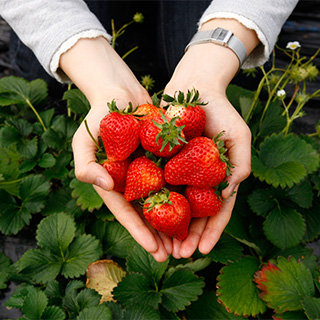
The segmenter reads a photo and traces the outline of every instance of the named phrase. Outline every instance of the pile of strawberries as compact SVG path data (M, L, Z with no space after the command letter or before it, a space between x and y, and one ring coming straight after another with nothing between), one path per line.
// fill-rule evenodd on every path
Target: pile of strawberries
M206 115L202 107L204 103L200 100L198 91L192 89L185 94L180 91L173 96L165 95L161 98L169 104L163 109L152 104L143 104L133 109L131 102L125 110L119 110L114 100L108 104L110 113L103 118L100 124L100 134L106 157L99 161L114 179L114 190L123 193L127 201L138 201L142 202L144 216L155 229L179 240L185 239L188 233L188 229L191 219L215 215L220 209L222 201L221 190L227 186L225 179L229 172L230 164L226 155L226 149L220 134L212 139L202 136L206 120Z

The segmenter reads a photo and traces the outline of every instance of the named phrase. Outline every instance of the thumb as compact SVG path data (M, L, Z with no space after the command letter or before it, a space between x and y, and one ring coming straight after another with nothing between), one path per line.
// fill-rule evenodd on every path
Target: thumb
M87 162L83 162L81 158L77 160L82 164L77 163L75 158L75 174L78 180L87 183L92 184L98 186L106 191L112 190L114 186L114 182L112 178L106 169L102 166L94 161ZM87 163L84 165L83 167L83 163Z

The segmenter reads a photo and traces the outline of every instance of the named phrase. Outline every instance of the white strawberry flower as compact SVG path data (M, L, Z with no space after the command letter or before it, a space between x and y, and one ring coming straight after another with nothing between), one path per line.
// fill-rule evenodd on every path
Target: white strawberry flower
M277 91L277 95L280 99L284 99L286 95L286 93L284 89L279 90Z
M301 47L300 43L297 41L292 41L294 42L289 42L287 43L286 48L292 50L296 50L296 49Z

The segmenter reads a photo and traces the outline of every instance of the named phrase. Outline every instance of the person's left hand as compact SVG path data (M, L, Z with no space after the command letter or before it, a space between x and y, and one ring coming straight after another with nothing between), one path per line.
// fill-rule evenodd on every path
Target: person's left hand
M206 113L206 123L204 131L204 135L211 138L220 132L225 131L222 137L228 150L229 159L234 168L231 169L232 175L227 178L229 185L222 193L222 196L225 200L218 215L207 218L193 218L189 228L189 233L187 237L184 241L173 240L173 249L172 254L176 259L190 257L194 252L198 248L201 253L208 254L217 242L230 219L236 198L236 192L239 184L250 174L251 164L251 131L241 117L228 100L225 94L226 87L238 69L239 63L233 52L228 49L210 44L204 44L191 47L184 56L178 65L173 76L165 89L166 93L172 96L177 91L181 91L186 92L194 88L199 91L202 102L207 102L207 105L202 106Z

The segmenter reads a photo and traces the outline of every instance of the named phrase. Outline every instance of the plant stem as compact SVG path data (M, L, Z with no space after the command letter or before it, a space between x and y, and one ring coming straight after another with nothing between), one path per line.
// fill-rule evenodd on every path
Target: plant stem
M70 105L68 100L67 105L67 111L68 117L71 117L71 110L69 106ZM68 87L67 91L70 91L72 86L71 82L69 85L68 83Z
M96 140L93 136L90 130L89 129L88 125L86 120L84 120L84 123L88 133L92 140L95 144L97 147L99 151L100 147Z
M26 176L27 177L23 177L15 180L9 181L0 181L0 185L8 185L17 183L22 181L26 178L28 177Z
M28 105L32 110L36 116L42 126L44 131L48 130L47 129L42 119L37 111L32 104L28 98L24 97Z
M130 54L134 51L138 49L138 46L136 46L130 50L121 57L123 60Z

